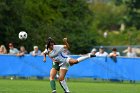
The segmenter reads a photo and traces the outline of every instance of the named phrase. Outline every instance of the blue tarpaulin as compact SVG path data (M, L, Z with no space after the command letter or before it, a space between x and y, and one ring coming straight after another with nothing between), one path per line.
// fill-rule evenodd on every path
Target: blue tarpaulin
M84 77L93 78L110 79L129 80L140 80L140 70L139 72L140 66L140 58L132 58L116 57L118 58L114 61L112 58L108 57L96 57L94 58L90 58L83 61L70 67L66 76L66 77L73 78L80 78ZM52 66L52 61L47 55L47 61L45 64L43 61L43 56L35 56L27 55L20 57L15 56L11 55L0 55L0 76L12 76L10 75L19 76L38 76L49 77L50 70ZM76 55L73 55L70 57L74 58L78 58L80 56Z

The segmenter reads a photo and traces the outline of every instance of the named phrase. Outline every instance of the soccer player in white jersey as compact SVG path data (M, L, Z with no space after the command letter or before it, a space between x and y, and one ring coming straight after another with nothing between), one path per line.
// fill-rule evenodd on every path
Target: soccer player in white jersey
M66 47L67 50L69 47L69 45L67 41L67 38L65 38L63 39L64 45L55 45L55 42L51 39L50 38L47 44L47 49L45 54L47 54L53 61L54 62L58 62L60 67L59 76L59 81L61 85L65 92L66 93L70 93L70 92L66 83L64 79L67 72L69 66L72 65L76 64L86 59L91 57L95 57L95 55L91 55L91 54L79 57L78 59L73 59L64 54L63 51ZM44 55L44 61L46 61L46 55ZM56 93L55 91L54 93Z
M58 73L60 69L59 62L57 62L53 60L55 62L52 62L52 67L50 71L50 75L49 80L50 78L50 84L52 91L52 93L56 93L56 88L55 77L59 78L58 77L60 76L56 73ZM48 50L46 48L45 51L43 53L45 57L46 57L46 53L48 53ZM64 52L65 53L67 54L67 49L65 49ZM45 58L44 62L46 62L46 58ZM67 82L65 80L62 81ZM49 39L51 39L50 37Z

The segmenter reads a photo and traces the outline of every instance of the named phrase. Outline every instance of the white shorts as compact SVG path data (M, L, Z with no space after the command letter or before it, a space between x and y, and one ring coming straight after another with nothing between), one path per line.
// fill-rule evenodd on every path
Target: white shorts
M60 67L60 69L64 69L68 70L69 66L70 66L69 62L70 58L68 58L67 57L66 62L63 63Z

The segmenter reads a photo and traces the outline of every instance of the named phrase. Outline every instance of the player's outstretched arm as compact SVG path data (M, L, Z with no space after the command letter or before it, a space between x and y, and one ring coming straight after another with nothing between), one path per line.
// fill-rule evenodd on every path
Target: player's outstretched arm
M46 55L48 54L48 50L46 48L43 53L43 62L46 62Z
M70 47L68 41L67 43L67 38L63 38L64 45L64 49L65 48L69 49Z
M44 55L43 59L43 62L46 62L46 54L44 52L43 57Z

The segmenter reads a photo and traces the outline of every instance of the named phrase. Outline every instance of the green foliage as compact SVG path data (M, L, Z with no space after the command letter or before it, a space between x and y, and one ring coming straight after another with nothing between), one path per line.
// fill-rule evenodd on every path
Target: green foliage
M97 2L97 3L94 4L94 2L91 6L91 9L94 13L95 19L94 17L94 22L97 27L97 29L104 30L116 30L120 29L117 27L122 23L123 19L124 14L125 16L126 10L125 6L121 5L123 6L116 6L115 3L112 2L108 3Z
M1 43L2 43L6 44L10 42L14 42L18 48L21 44L22 45L26 46L27 50L32 50L32 46L34 45L38 45L39 46L41 50L43 50L47 38L50 36L54 38L58 44L62 43L62 39L65 37L68 37L71 46L71 51L74 53L80 53L84 52L78 49L80 47L87 50L84 51L88 51L87 49L92 45L88 45L88 41L90 41L88 38L88 34L91 24L93 18L92 17L92 13L89 9L87 3L85 3L85 0L74 0L76 1L70 0L38 0L40 1L34 0L1 0L0 3L0 8L1 6L0 13L0 30L3 37L0 37L1 39ZM28 39L24 41L19 40L18 37L18 33L23 30L28 33ZM95 38L91 38L92 41Z
M138 5L140 4L139 0L111 0L116 2L108 2L106 3L98 1L96 3L92 3L90 6L90 8L94 13L94 19L92 28L98 32L98 37L96 37L96 39L99 45L107 45L105 46L112 45L110 46L117 45L131 45L140 44L138 41L139 39L139 29L138 31L139 25L139 16L138 12L139 10ZM125 31L121 32L120 31L120 26L123 22L125 25ZM106 30L108 33L108 35L106 39L105 37L104 39L103 34Z
M120 46L123 45L121 46L126 45L139 45L140 43L139 44L140 37L139 39L140 35L140 33L139 35L140 31L135 29L136 28L129 28L131 29L127 29L127 31L119 32L118 31L108 32L108 37L106 38L101 38L102 42L105 42L101 44L105 45L118 46Z
M94 0L97 2L90 3L86 3L86 0L0 0L0 44L6 45L10 42L15 42L15 47L19 47L20 45L24 45L28 51L32 50L34 45L38 45L41 50L44 50L44 46L46 43L46 39L51 36L59 44L63 44L62 39L65 37L67 37L71 47L70 50L73 53L86 53L90 51L93 46L102 45L119 45L138 44L139 36L139 24L140 24L139 20L140 16L139 17L140 0L107 0L103 2L99 0ZM23 41L18 39L18 33L23 30L28 33L28 39ZM126 26L125 32L120 32L120 26L123 22ZM106 38L103 37L103 34L106 30L108 33L108 37ZM118 33L114 32L111 32L115 30Z
M120 2L119 6L120 5L126 6L127 11L124 18L124 21L127 26L132 27L134 26L135 27L138 29L140 29L139 25L140 23L139 19L140 21L140 11L139 13L140 9L140 0L119 0ZM118 0L115 1L118 2Z

